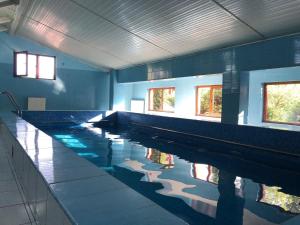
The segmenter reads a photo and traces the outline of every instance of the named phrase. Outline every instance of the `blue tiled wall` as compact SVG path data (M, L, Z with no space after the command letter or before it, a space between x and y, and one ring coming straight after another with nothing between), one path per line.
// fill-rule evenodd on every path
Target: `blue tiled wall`
M22 116L25 120L34 124L53 123L66 123L70 122L79 124L82 123L87 122L92 119L96 117L105 117L106 115L106 111L24 111Z
M196 54L187 55L152 63L137 66L125 69L119 70L117 77L120 83L140 81L150 80L151 79L172 78L205 74L209 74L222 73L229 70L244 71L258 70L284 67L288 67L300 65L300 35L293 35L245 45L241 46L195 53Z
M118 123L121 125L131 125L133 122L147 127L156 127L169 130L181 132L213 138L229 141L250 145L266 148L274 149L282 152L296 154L300 153L300 132L278 130L274 129L263 128L247 126L241 126L194 120L175 118L142 114L126 112L118 112ZM179 138L182 136L178 135L175 137Z

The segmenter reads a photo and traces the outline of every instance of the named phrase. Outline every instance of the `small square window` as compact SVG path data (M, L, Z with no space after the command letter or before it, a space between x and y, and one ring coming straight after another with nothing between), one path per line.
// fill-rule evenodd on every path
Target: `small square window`
M285 82L281 83L268 83L264 84L264 109L263 122L277 123L281 123L295 125L300 125L300 82Z
M56 61L55 57L49 56L43 56L34 54L30 54L26 52L16 52L15 55L15 60L14 64L15 68L15 76L20 77L25 77L39 79L45 79L54 80L55 78L55 65Z
M196 115L201 116L214 117L219 118L221 117L222 105L222 86L220 85L211 85L209 86L200 86L196 87Z
M169 87L171 88L153 88L149 89L149 111L168 112L174 112L175 106L175 88L173 87Z

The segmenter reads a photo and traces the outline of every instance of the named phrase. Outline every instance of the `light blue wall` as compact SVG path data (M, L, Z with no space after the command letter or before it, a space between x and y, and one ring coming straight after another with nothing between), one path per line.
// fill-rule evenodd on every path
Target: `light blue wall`
M300 126L294 126L277 124L264 123L262 122L263 110L263 83L272 82L300 81L300 67L292 67L288 68L282 68L265 70L261 70L253 71L249 72L249 98L248 113L247 117L248 123L246 124L257 126L263 126L267 127L280 128L300 131Z
M175 113L158 113L164 115L184 117L193 118L191 117L200 118L195 116L196 92L196 86L205 85L222 85L222 74L216 74L218 75L201 76L180 78L174 79L154 81L139 82L131 83L120 83L116 84L116 89L114 101L114 110L130 110L130 99L145 99L145 109L146 113L159 114L154 112L148 112L148 91L150 88L167 87L175 87Z
M70 56L43 46L39 44L23 38L9 35L3 32L0 35L0 90L8 90L15 94L17 101L21 104L23 109L27 109L27 97L44 97L47 99L46 108L49 110L75 110L108 109L109 99L109 74L100 69L84 63ZM57 62L57 80L40 80L25 78L15 78L13 75L13 51L26 51L37 54L43 54L52 56L56 56ZM5 96L0 96L0 110L12 109Z

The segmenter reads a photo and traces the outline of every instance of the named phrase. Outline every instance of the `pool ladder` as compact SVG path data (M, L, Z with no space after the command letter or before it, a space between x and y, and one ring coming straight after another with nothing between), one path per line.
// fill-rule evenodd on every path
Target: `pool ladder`
M17 102L13 94L7 91L1 91L0 94L2 95L6 95L10 101L10 102L14 107L16 111L18 116L22 117L22 110L18 103Z

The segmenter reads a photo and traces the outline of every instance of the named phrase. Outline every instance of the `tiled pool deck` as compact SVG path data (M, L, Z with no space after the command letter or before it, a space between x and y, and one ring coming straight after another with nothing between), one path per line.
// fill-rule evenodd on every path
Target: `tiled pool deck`
M3 142L0 137L0 225L34 225L36 224L32 215L30 208L26 205L23 193L21 188L17 180L9 158L7 154L7 150L4 146Z
M4 179L11 180L13 184L0 182L0 204L7 199L11 201L7 206L0 208L0 225L29 224L34 221L26 212L32 212L39 224L44 225L67 225L71 224L90 225L108 224L129 225L137 224L142 225L146 224L177 225L186 224L186 223L147 198L136 192L107 173L74 153L52 138L25 121L11 113L0 113L0 117L3 123L0 135L1 139L6 142L6 154L2 146L0 164L1 172L0 179ZM26 205L23 201L19 189L15 189L13 197L2 195L2 189L9 188L12 193L15 180L14 179L8 159L10 157L16 176L20 183L26 199ZM5 223L4 218L17 220L20 213L20 221ZM10 215L9 212L16 212ZM6 216L2 218L2 213Z

